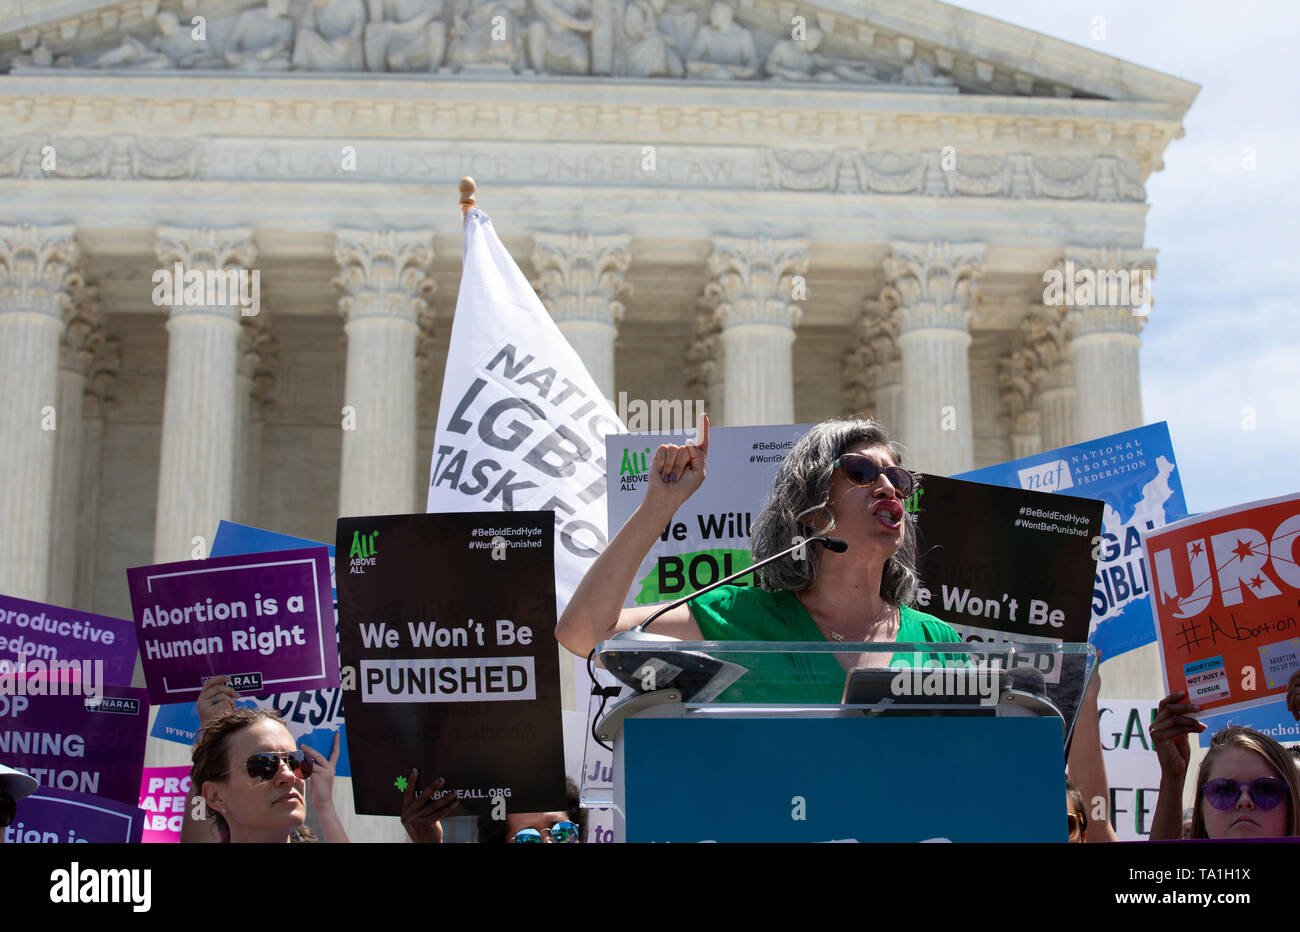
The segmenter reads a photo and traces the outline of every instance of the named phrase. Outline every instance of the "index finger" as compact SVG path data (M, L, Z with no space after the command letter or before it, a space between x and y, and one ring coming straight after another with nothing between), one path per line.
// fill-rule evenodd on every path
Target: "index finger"
M696 435L691 445L697 447L703 453L707 455L709 440L709 419L707 413L701 412L698 417Z
M340 733L336 730L334 737L332 752L328 762L332 766L336 765L340 752Z

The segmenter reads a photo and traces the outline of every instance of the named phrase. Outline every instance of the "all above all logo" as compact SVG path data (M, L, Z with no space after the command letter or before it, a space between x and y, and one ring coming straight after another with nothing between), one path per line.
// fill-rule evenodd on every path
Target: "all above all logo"
M349 553L350 573L355 574L363 574L366 567L375 565L376 557L376 542L379 532L377 530L367 534L355 530Z

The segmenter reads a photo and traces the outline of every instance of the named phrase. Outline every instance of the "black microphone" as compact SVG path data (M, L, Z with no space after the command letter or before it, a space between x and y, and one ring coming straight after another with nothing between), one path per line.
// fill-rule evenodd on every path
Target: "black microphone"
M602 663L615 678L638 692L647 692L645 676L648 662L666 659L673 672L660 686L648 687L652 690L672 688L679 691L683 702L702 696L713 698L747 670L733 663L724 662L698 651L663 651L664 643L677 643L679 639L646 632L646 628L661 615L723 585L749 574L809 544L818 544L833 552L842 553L848 549L847 542L839 538L814 536L658 609L635 628L615 634L605 641L610 646L602 654ZM612 750L601 738L598 728L606 700L618 688L602 688L596 683L592 666L595 653L595 647L588 657L588 671L593 681L593 693L602 695L601 708L592 724L592 735L601 746Z
M653 621L662 615L693 600L697 597L749 574L810 544L818 544L831 552L842 553L848 549L848 543L840 538L824 536L815 536L806 539L776 554L770 556L738 572L719 580L669 604L663 606L654 612L633 630L642 634Z

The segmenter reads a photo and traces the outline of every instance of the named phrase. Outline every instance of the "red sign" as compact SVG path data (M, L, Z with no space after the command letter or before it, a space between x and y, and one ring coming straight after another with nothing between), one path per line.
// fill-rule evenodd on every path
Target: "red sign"
M1285 694L1290 676L1300 667L1300 627L1296 626L1300 605L1300 566L1297 562L1300 539L1300 493L1190 518L1148 532L1143 539L1146 561L1152 576L1152 600L1168 691L1187 691L1191 701L1216 712L1268 703Z

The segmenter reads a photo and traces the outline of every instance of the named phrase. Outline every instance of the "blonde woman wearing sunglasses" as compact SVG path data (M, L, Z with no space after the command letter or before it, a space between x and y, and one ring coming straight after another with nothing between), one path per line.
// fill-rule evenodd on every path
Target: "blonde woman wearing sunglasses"
M332 803L332 777L339 752L337 735L330 759L309 747L298 748L279 715L271 710L236 707L237 694L222 675L208 680L198 700L200 726L192 753L191 788L181 837L182 842L294 842L317 841L305 824L308 796L317 813L325 842L349 841Z
M791 547L800 538L833 533L849 545L842 554L809 546L799 559L789 555L764 568L756 586L724 586L661 616L653 624L653 632L685 640L900 642L960 642L960 637L946 622L911 607L920 583L915 568L917 536L904 504L916 487L915 477L902 466L901 449L875 421L834 419L814 426L791 450L779 470L770 494L751 529L754 562ZM557 627L557 638L571 651L582 656L615 633L637 627L656 607L622 608L639 566L677 510L704 483L708 449L708 418L703 416L697 443L661 445L656 451L644 500L584 576ZM732 700L840 702L847 665L893 665L911 656L882 653L863 658L850 654L810 656L806 665L793 660L783 684L770 683L759 695L742 679L722 696Z

